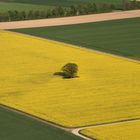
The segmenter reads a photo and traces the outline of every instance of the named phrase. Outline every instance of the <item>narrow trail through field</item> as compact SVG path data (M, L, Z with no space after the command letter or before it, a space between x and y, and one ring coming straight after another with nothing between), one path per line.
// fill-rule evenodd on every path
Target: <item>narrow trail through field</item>
M122 19L131 18L140 17L140 10L133 10L129 11L125 11L117 12L107 13L95 14L89 15L77 16L71 17L55 18L48 19L32 20L21 21L5 22L1 22L0 25L0 29L12 29L25 28L42 27L54 26L67 25L78 24L82 23L86 23L102 21L113 20Z
M139 120L140 120L140 118L138 118L126 119L112 122L108 122L104 123L96 124L86 126L74 128L68 128L48 121L33 115L27 113L17 109L7 106L3 104L0 104L0 107L13 112L17 113L21 115L23 115L30 118L35 120L46 124L52 126L63 130L71 133L82 138L86 140L96 140L80 133L81 130L91 128L102 126L117 124L128 122Z

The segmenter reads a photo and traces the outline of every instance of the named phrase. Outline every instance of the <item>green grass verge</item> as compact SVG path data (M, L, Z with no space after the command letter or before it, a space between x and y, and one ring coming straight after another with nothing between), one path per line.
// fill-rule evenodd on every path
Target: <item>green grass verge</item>
M123 0L2 0L0 1L10 2L25 3L37 4L41 4L45 5L43 4L54 6L58 5L65 6L69 6L74 4L78 4L88 2L92 2L101 3L99 2L106 3L111 3L118 4L122 3Z
M74 135L54 127L47 125L43 123L22 115L20 115L14 112L8 110L1 107L0 108L0 140L83 140L82 138L75 136Z
M36 10L40 10L45 11L46 10L47 12L47 9L51 9L52 7L53 6L48 6L44 5L46 6L40 5L27 4L17 3L12 3L0 2L0 11L1 13L6 12L9 10L14 11L14 10L21 11L26 11L27 12L31 10L35 11Z
M123 56L136 59L140 59L140 18L131 18L133 19L128 19L109 21L100 22L74 25L63 26L49 27L38 28L24 29L19 29L13 31L28 34L45 38L53 39L55 40L64 42L81 46L106 52Z

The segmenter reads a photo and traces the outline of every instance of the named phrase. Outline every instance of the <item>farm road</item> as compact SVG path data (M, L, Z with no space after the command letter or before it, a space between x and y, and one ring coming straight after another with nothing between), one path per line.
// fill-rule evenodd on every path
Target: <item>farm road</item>
M122 19L131 18L140 17L140 10L132 10L130 11L125 11L117 12L107 13L95 14L89 15L77 16L71 17L55 18L48 19L32 20L20 21L4 22L0 22L0 29L12 29L25 28L42 27L54 26L67 25L77 24L84 23L97 22L102 21L113 20Z

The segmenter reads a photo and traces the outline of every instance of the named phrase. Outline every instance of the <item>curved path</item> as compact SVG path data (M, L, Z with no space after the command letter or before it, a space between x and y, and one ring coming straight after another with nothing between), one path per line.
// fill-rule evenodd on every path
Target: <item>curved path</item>
M42 27L52 26L67 25L75 24L86 23L102 21L111 20L122 19L131 18L140 17L140 10L130 10L132 11L127 11L115 12L109 13L95 14L89 15L77 16L71 17L55 18L48 19L32 20L21 21L5 22L0 22L0 29L12 29L25 28Z
M76 135L85 139L86 140L95 140L91 138L88 138L90 137L83 135L85 134L81 134L81 131L85 129L97 127L101 126L110 125L118 124L128 122L140 120L140 118L134 118L130 119L125 119L127 120L123 119L125 120L120 120L112 122L101 123L99 124L95 124L87 126L85 126L73 129L72 130L71 132Z

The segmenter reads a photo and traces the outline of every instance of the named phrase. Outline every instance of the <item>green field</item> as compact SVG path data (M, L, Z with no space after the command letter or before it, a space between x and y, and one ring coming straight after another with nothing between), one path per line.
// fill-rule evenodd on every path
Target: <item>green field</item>
M7 12L9 10L13 11L11 10L23 11L27 11L25 12L32 10L46 10L50 8L52 8L52 6L48 6L44 5L46 6L40 5L28 4L16 3L12 3L0 2L0 12Z
M77 15L79 12L79 15L84 14L91 14L97 12L97 13L104 12L111 12L115 10L119 10L123 9L123 0L80 0L0 0L0 21L8 21L23 20L36 19L47 18L65 16L70 16ZM69 7L74 5L77 5L76 10L77 8L77 12L75 12ZM93 1L96 5L96 10L95 8L93 5ZM91 7L92 5L92 10L94 9L95 11L93 11L91 13ZM91 3L89 7L89 2L92 2L92 4ZM112 6L114 7L113 9L111 4L115 4ZM81 6L79 5L82 4ZM60 6L62 7L57 7ZM84 8L84 12L83 10Z
M40 28L24 29L20 29L14 30L14 31L23 33L37 36L51 39L81 46L106 52L123 56L136 59L140 59L140 18L131 18L133 19L128 19L109 21L100 22L74 25L60 26L52 27Z
M52 8L54 6L59 6L57 5L65 7L68 6L89 2L104 3L109 3L118 4L122 3L122 0L106 0L108 1L104 0L58 0L60 1L56 0L46 0L48 1L44 0L0 0L0 12L7 12L9 10L25 11L34 10L45 10L49 8Z
M0 140L83 140L82 138L75 136L69 133L54 127L47 125L43 123L22 115L20 115L14 112L8 110L1 107L0 108Z
M104 3L111 3L118 4L122 3L123 0L0 0L0 1L11 2L23 3L38 4L49 5L54 6L58 5L65 6L69 6L74 4L78 4L88 2L92 2L101 3L99 2Z

